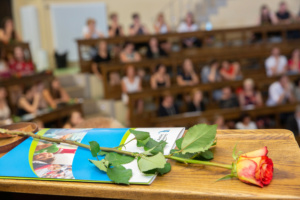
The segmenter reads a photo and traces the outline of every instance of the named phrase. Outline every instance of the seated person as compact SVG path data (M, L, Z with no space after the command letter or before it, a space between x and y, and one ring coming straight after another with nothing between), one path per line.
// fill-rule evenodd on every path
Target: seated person
M164 15L163 13L159 13L157 17L156 23L154 25L154 29L156 34L165 34L169 32L170 32L171 29L170 28L166 22L165 21Z
M241 92L239 94L239 103L242 108L247 109L251 109L255 107L262 106L263 104L263 102L261 92L255 89L254 81L251 79L245 79L243 83L243 88Z
M4 50L3 52L2 48L0 48L0 78L5 78L10 77L10 70L7 63L4 58Z
M152 37L149 42L149 44L147 48L147 52L146 54L147 58L153 59L162 57L167 56L167 54L159 45L157 38L153 37Z
M293 94L292 90L292 86L290 82L288 77L285 75L284 75L280 77L279 80L271 84L269 88L269 97L267 103L268 106L274 106L288 103L292 103L295 102L294 94Z
M286 2L282 1L279 5L279 9L276 13L276 17L277 17L279 23L282 24L290 24L292 22L293 16L288 9L287 6Z
M91 18L89 18L86 22L86 26L84 27L82 32L84 40L85 39L92 39L103 38L104 36L102 32L101 32L96 29L96 23L95 19Z
M280 54L280 49L277 47L275 47L272 49L271 56L268 57L265 62L265 65L267 76L271 77L272 76L276 76L281 75L286 73L287 67L287 61L286 57Z
M99 42L98 47L98 51L97 55L93 58L92 66L92 70L95 75L100 79L102 79L101 68L100 69L100 64L105 62L109 62L111 59L110 55L107 48L107 44L106 41L103 40Z
M251 119L250 115L246 114L243 114L241 117L241 121L237 122L236 125L236 129L257 129L257 127L255 123L256 122L251 121Z
M194 89L196 90L193 90L191 94L192 98L190 102L188 104L188 112L203 111L205 111L205 104L204 104L202 91L198 89Z
M188 12L186 16L185 21L182 22L177 29L177 32L180 33L189 32L193 32L198 30L198 27L194 21L194 17L193 13L189 12ZM197 46L201 46L201 42L195 37L190 37L192 38L187 38L183 40L183 43L184 47L190 47Z
M199 83L199 79L194 70L193 64L191 60L189 59L185 59L183 64L182 71L177 76L177 84L180 86L190 86L197 85Z
M221 80L221 76L219 72L219 62L216 60L212 60L208 66L203 67L201 73L201 77L202 83L209 83L220 82Z
M223 80L227 81L240 80L242 79L242 77L240 69L240 64L238 62L234 62L230 63L226 60L222 62L222 65L220 70L220 74Z
M15 42L21 42L22 40L20 36L19 36L15 30L13 22L14 21L10 18L4 18L2 21L4 22L1 25L2 28L0 28L0 42L4 42L2 43L7 44Z
M10 63L9 67L12 74L14 75L21 76L25 76L34 74L34 66L32 62L28 60L26 60L23 50L20 46L16 46L14 49L14 60Z
M17 112L17 116L22 116L26 114L36 114L40 106L41 95L39 91L38 90L37 85L33 85L31 86L26 86L23 91L23 95L18 99L17 104L18 109Z
M11 111L7 103L7 93L5 88L4 87L0 87L0 126L7 125L11 124L13 122L11 118Z
M43 92L43 96L46 101L52 109L56 109L59 105L62 105L68 103L71 99L70 97L63 87L61 87L60 82L57 80L59 79L55 79L51 81L49 89L44 89Z
M109 33L109 37L124 36L124 32L122 27L119 23L118 19L118 15L116 13L112 13L110 16L111 23L108 28Z
M288 62L288 74L298 74L300 71L300 50L298 49L294 49L292 53L291 57Z
M163 117L175 115L179 113L179 112L178 108L174 102L174 99L172 95L168 93L167 92L164 96L162 101L159 107L158 114L159 117Z
M293 91L296 101L300 101L300 79L297 79L295 82L294 93Z
M299 104L296 108L295 113L288 118L286 122L286 129L287 129L293 132L294 135L299 137L300 135L300 129L299 125L300 119L300 106Z
M239 107L239 105L238 101L236 97L232 92L232 89L229 87L224 87L222 90L222 94L221 98L219 102L219 107L223 109L230 108L234 108Z
M80 124L80 123L84 122L84 120L81 113L78 111L73 111L70 116L68 121L67 122L63 127L63 128L67 128L68 129L73 128Z
M125 63L130 62L137 62L141 60L141 57L139 53L135 51L133 43L128 42L127 41L124 45L123 49L120 54L120 61Z
M152 90L153 89L161 88L170 87L171 83L170 76L167 72L166 68L163 64L159 64L156 66L156 70L155 72L151 77L150 82Z
M129 35L133 36L140 35L145 35L149 34L149 32L146 26L144 25L140 22L140 18L139 14L135 13L132 16L133 23L130 27L129 31Z
M276 24L278 21L276 16L272 14L272 13L266 4L261 7L261 11L258 23L258 25L269 25Z
M212 123L217 125L217 129L219 130L228 129L227 125L225 123L224 117L221 115L215 115L214 118L214 122Z

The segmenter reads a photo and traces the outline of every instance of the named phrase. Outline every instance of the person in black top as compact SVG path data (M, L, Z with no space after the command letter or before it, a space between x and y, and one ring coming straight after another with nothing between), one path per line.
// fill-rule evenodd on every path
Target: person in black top
M232 95L232 91L230 87L224 87L222 90L222 95L221 99L219 103L219 107L223 109L226 108L232 108L239 107L239 105L237 97L233 94Z
M284 1L279 4L279 9L276 13L276 17L278 18L279 23L284 24L290 24L292 21L293 16L292 15L288 9L287 8L286 1L285 3Z
M179 113L179 112L178 108L174 102L174 99L172 95L170 94L165 94L163 99L160 105L158 113L158 116L161 117L171 116Z
M112 13L110 16L111 22L110 26L108 27L109 33L109 37L124 36L123 28L122 27L119 23L118 20L118 15L116 13Z
M26 86L23 90L23 95L18 99L17 104L17 114L18 116L22 116L29 113L36 113L38 110L40 106L41 95L36 84L31 86Z
M286 129L287 129L293 132L295 136L300 136L300 105L298 105L296 109L294 114L289 117L286 122Z
M151 76L150 81L151 88L154 89L161 88L170 87L171 83L170 76L167 72L166 66L162 64L158 64L156 67L155 73Z
M129 32L131 36L140 35L145 35L149 34L149 32L146 26L142 24L141 25L139 14L135 13L132 15L133 23L130 27Z
M152 37L149 42L149 44L147 48L147 52L146 54L147 58L153 59L158 58L165 56L167 56L167 54L159 45L157 38L153 37Z
M193 64L191 60L189 59L185 59L183 63L182 70L182 71L178 73L177 78L177 84L180 86L190 86L195 85L199 83L199 79L196 73L195 73Z
M107 43L103 40L99 42L98 47L98 51L97 55L93 58L92 66L92 70L95 75L100 79L102 79L101 68L100 69L100 64L104 62L109 62L111 59L110 55L107 49Z
M192 91L192 99L188 104L188 112L203 111L205 110L205 105L203 101L203 95L201 90L197 89L196 89Z

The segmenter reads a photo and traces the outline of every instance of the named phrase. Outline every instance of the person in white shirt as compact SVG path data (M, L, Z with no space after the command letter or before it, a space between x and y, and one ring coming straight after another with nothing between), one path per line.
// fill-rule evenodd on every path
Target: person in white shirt
M185 21L181 22L177 30L178 33L191 32L197 31L199 29L197 24L195 24L194 19L193 13L189 12L188 12L186 16ZM193 38L187 38L183 40L183 43L185 47L191 47L195 45L198 46L200 46L199 41L196 37L191 37Z
M104 37L103 33L97 30L96 27L96 23L95 19L89 18L86 23L86 25L83 29L82 32L84 39L93 39L102 38Z
M251 117L247 114L244 114L243 116L242 114L241 121L236 124L236 129L257 129L257 127L255 123L256 122L251 121Z
M293 89L292 85L289 80L289 78L285 75L284 75L280 77L279 80L271 84L269 88L269 97L267 103L268 106L274 106L284 104L288 102L292 104L295 100L293 93Z
M171 30L169 26L165 21L165 19L163 13L159 13L157 17L156 24L155 22L154 27L155 33L160 34L165 34L169 32L171 31L169 30Z
M271 56L266 59L265 64L265 65L267 76L272 77L270 76L282 75L286 73L287 71L287 64L288 64L286 56L280 55L280 49L277 47L275 47L272 49Z

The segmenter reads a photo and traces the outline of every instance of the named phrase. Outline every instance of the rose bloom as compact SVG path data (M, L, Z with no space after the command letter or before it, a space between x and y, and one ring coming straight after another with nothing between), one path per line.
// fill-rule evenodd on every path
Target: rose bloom
M236 170L238 178L242 181L246 183L249 183L262 187L269 184L271 181L273 177L273 164L272 160L267 156L268 151L266 146L263 148L258 150L243 154L238 158L236 166Z

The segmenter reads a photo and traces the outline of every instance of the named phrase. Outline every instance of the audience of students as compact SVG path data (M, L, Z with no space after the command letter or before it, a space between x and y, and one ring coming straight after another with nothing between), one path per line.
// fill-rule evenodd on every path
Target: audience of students
M261 8L260 12L260 16L259 20L258 25L269 25L276 24L278 22L277 18L270 10L267 5L263 5Z
M169 26L165 21L164 15L163 13L159 13L157 17L156 22L154 25L154 27L155 33L160 34L165 34L169 32L171 31L169 30L171 30Z
M261 92L256 89L255 88L255 84L253 80L251 79L245 79L243 83L243 89L240 91L239 96L239 103L242 109L252 109L263 105L263 101L262 97Z
M18 99L17 104L17 108L18 108L17 112L17 116L22 116L26 114L36 114L39 109L40 105L41 93L42 92L38 91L38 88L36 84L34 85L24 87L23 91L23 95Z
M220 74L223 80L228 81L237 80L241 80L242 78L242 76L239 63L238 62L234 62L230 63L230 62L226 60L222 62L222 65L220 70Z
M12 61L9 65L10 71L11 74L17 76L26 76L34 74L34 66L32 62L25 58L24 52L22 48L19 46L18 46L14 48L14 57Z
M19 42L23 40L21 38L15 30L13 20L11 18L7 17L3 19L2 22L0 30L0 42L3 42L5 44L13 43L15 42Z
M219 71L219 62L216 60L212 60L209 64L209 65L203 67L201 71L201 79L202 83L210 83L219 82L223 79L222 78Z
M185 59L183 63L182 70L177 76L177 84L180 86L190 86L195 85L199 83L199 79L196 73L195 73L193 64L191 60L189 59Z
M238 129L257 129L256 123L252 121L250 115L246 114L244 114L241 116L241 120L238 122L236 124L235 128Z
M198 89L196 89L191 92L191 94L192 98L190 102L189 102L187 107L188 112L203 111L205 111L205 103L204 103L202 91Z
M141 55L137 52L135 50L134 44L129 42L126 42L123 47L123 49L120 54L120 61L125 63L128 62L137 62L141 60Z
M7 125L12 123L11 115L11 111L8 105L7 100L7 93L5 88L4 87L0 87L0 126Z
M132 16L133 23L130 26L129 30L129 34L132 36L141 35L145 35L149 34L149 32L146 26L141 23L139 14L135 13Z
M291 57L288 62L288 70L287 68L288 74L299 74L300 70L300 50L298 49L294 49L291 55Z
M271 52L271 55L266 59L265 64L266 72L268 77L281 75L287 72L287 65L288 64L287 59L285 56L281 55L280 50L278 47L274 47Z
M46 101L51 108L54 109L55 109L61 105L64 105L68 103L71 99L70 97L63 87L61 87L60 82L57 80L59 79L55 79L51 81L49 89L47 88L46 87L43 91L43 96Z
M84 122L84 120L81 113L77 111L73 111L70 116L68 120L64 126L63 127L63 128L67 128L68 129L73 128L80 124L80 123Z
M91 18L88 18L86 22L86 26L83 28L82 33L84 39L95 39L104 37L103 33L97 30L96 26L96 22L95 19Z
M300 106L299 104L296 108L295 113L293 114L287 119L286 124L286 129L290 130L291 131L292 131L295 136L300 136Z
M222 90L222 94L221 98L219 102L219 107L223 109L228 108L234 108L239 107L239 103L237 98L235 94L233 94L232 89L229 87L224 87Z
M100 79L102 79L101 69L100 65L102 64L100 63L109 62L111 59L109 51L108 53L107 45L106 41L103 40L99 42L98 46L98 50L97 55L93 58L92 67L91 65L93 73Z
M288 76L284 75L280 77L279 80L271 84L269 88L269 97L267 103L268 106L274 106L283 104L287 103L291 103L295 102L295 98L293 92L293 88Z
M124 32L122 27L119 23L118 19L118 15L116 13L112 13L110 16L111 23L108 28L108 32L110 38L111 37L124 36Z
M155 73L151 76L150 80L150 84L152 89L163 88L170 87L171 83L170 75L167 73L167 69L166 69L165 65L161 64L159 64L156 66Z
M166 56L167 56L167 54L160 46L157 39L158 38L152 37L149 42L149 45L148 45L146 54L147 58L152 59L160 58Z
M177 106L175 102L174 103L174 98L171 94L167 93L164 96L162 101L158 110L158 116L162 117L171 116L179 113L178 107Z

